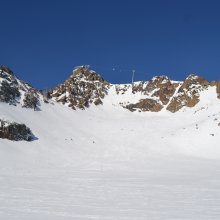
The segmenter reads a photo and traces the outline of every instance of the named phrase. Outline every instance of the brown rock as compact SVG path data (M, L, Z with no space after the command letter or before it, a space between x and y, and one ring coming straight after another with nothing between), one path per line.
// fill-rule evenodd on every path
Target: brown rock
M217 96L220 100L220 82L219 80L216 84L216 88Z
M144 82L139 82L141 83L136 83L132 85L132 93L134 94L138 92L143 92L144 90Z
M100 98L99 98L95 100L94 103L96 105L98 105L103 104L103 103Z
M141 109L139 110L144 111L159 112L163 107L163 106L155 100L151 99L143 99L138 102L139 103L134 104L130 104L124 107L131 111L136 111L136 109Z
M153 92L152 97L158 97L163 104L166 105L169 101L171 97L172 97L176 90L176 88L180 85L177 83L172 83L167 76L157 76L159 77L155 77L151 80L149 82L146 87L145 92L147 94L149 94ZM154 91L155 89L155 93Z
M65 104L67 103L70 107L74 109L78 108L83 109L88 108L90 104L91 103L95 102L96 105L102 104L101 98L102 99L103 99L107 93L107 91L109 87L109 83L103 79L100 75L93 71L89 70L88 66L83 66L76 69L75 69L72 75L63 83L56 87L52 90L50 92L51 97L56 98L54 99Z
M175 97L173 97L170 103L167 108L169 111L174 113L175 112L181 109L181 108L185 106L188 107L193 107L201 100L199 99L200 95L199 92L205 89L210 85L208 81L204 78L198 76L194 74L188 76L184 82L179 89Z
M213 86L211 87L216 86L217 82L215 81L211 81L210 84L210 86Z

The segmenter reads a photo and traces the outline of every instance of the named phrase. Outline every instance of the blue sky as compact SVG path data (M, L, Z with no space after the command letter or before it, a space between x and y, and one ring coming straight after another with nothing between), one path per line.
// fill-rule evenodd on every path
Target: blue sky
M101 0L0 0L1 11L0 16L0 63L11 67L18 76L36 87L42 89L50 88L65 80L71 73L74 66L88 64L97 71L107 80L113 83L125 83L131 81L131 70L136 69L135 80L147 80L156 75L164 74L176 80L182 80L190 73L197 73L211 80L220 80L220 1L208 0Z

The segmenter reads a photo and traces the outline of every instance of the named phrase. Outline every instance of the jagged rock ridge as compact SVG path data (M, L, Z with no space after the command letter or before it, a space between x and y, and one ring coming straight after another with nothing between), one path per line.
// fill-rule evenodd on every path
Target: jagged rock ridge
M18 79L10 68L5 66L1 66L0 69L0 102L5 102L9 104L14 105L21 104L23 108L24 107L28 108L39 109L40 104L39 100L40 92L36 89L35 89L28 84Z
M88 108L92 104L98 105L102 104L102 100L108 93L109 83L106 81L98 74L96 72L89 69L88 66L82 66L75 69L70 77L63 83L59 85L50 91L49 90L50 97L51 97L58 102L60 102L74 109L74 110L78 108L83 109Z
M210 83L208 80L195 74L191 74L183 82L179 82L171 81L167 76L163 76L155 77L146 84L145 88L141 87L139 91L148 97L141 99L138 102L123 106L131 111L147 111L156 112L160 111L165 108L167 110L173 113L177 112L184 107L193 107L200 102L200 93L205 90L209 89L211 87L216 86L217 95L220 99L220 82L216 82L214 81ZM140 84L143 85L143 83Z
M194 74L189 75L183 82L172 81L166 76L157 76L148 81L136 82L132 84L118 85L114 85L107 82L98 74L94 71L91 70L86 66L77 67L69 78L65 82L50 90L46 93L42 93L28 84L18 79L9 67L4 66L0 66L0 102L4 102L13 105L20 105L26 108L39 109L41 102L43 101L50 104L56 102L61 103L75 110L80 109L85 109L92 106L105 104L105 99L109 98L108 102L111 101L118 102L111 105L121 106L132 112L136 111L143 112L158 112L162 110L166 110L174 113L179 111L184 107L195 107L199 102L203 91L208 90L212 87L216 87L216 96L220 99L220 82L213 81L209 83L206 79ZM0 121L0 138L5 138L16 141L21 140L29 141L35 139L30 129L23 124L13 123L1 120ZM118 98L111 98L112 97L116 95Z
M210 86L210 83L206 79L194 74L190 74L186 79L178 90L177 93L172 99L169 105L167 106L167 110L172 111L170 112L175 112L181 109L181 108L185 106L188 107L194 107L200 100L200 92L206 89Z
M148 82L146 83L145 87L141 87L141 89L135 91L138 91L147 96L146 98L139 100L139 102L130 104L125 106L123 106L131 111L135 111L136 110L157 112L162 110L165 105L167 105L171 98L174 94L176 90L176 89L180 84L181 83L171 81L167 76L157 76L152 79ZM138 87L136 84L136 88Z
M75 110L88 108L92 105L102 105L104 98L108 95L110 88L114 88L116 94L120 96L125 95L130 91L132 96L137 96L141 93L141 98L135 102L134 101L128 102L119 101L119 105L131 111L145 111L158 112L164 109L174 113L185 107L194 107L200 100L200 93L210 87L215 86L217 95L220 99L220 82L214 82L209 83L206 79L194 74L189 75L184 82L171 81L167 76L160 76L154 77L149 81L137 82L132 84L120 85L113 85L104 80L101 76L94 71L90 70L88 66L81 66L76 68L68 79L64 82L52 89L44 96L36 89L35 89L26 83L18 79L10 69L5 66L0 66L0 101L15 105L20 103L23 107L37 109L40 105L40 96L46 103L48 98L54 101L59 102Z

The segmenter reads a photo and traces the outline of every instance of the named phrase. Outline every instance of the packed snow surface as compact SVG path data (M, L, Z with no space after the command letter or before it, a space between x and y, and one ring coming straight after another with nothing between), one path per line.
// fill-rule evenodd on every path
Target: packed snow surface
M16 106L0 103L0 118L26 124L38 139L31 142L16 142L0 139L0 219L7 220L65 220L98 219L102 220L167 219L209 219L220 219L220 101L216 97L216 93L214 88L201 92L201 101L193 108L186 108L174 114L164 110L158 113L144 113L136 112L132 113L120 106L119 102L129 100L129 94L118 96L112 92L104 99L102 106L94 106L84 111L75 111L58 103L41 104L41 111L35 111Z

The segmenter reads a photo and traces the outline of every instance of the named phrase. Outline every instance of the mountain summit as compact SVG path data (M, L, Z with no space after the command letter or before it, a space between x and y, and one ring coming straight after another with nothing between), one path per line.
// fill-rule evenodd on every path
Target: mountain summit
M27 108L38 109L40 104L39 97L40 99L40 93L39 91L23 81L22 81L18 79L10 68L6 66L0 66L0 102L4 102L9 104L11 105L15 105L19 104L23 107Z
M102 100L108 93L109 83L106 81L98 74L94 71L90 70L88 66L80 66L75 69L70 77L63 83L59 85L50 91L49 92L50 96L56 101L66 105L74 109L74 110L78 108L83 109L90 107L90 105L94 103L96 105L102 104Z

